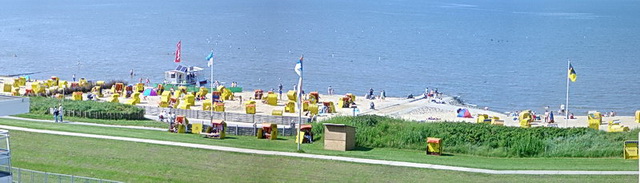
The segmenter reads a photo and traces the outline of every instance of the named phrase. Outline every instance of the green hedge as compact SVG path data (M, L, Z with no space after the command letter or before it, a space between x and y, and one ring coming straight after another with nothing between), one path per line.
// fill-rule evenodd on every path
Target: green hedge
M144 109L139 108L134 106L117 103L90 101L79 101L67 100L61 101L60 99L43 97L30 97L30 113L35 114L50 114L49 109L62 103L64 109L65 115L98 119L113 119L142 120L144 119Z
M615 133L608 133L587 128L571 128L567 129L559 128L536 127L527 129L515 127L496 126L483 124L444 122L428 123L420 123L413 121L406 121L392 118L368 115L355 117L335 117L322 123L332 123L345 124L356 127L356 146L375 148L379 147L424 150L426 146L426 137L434 137L443 138L444 152L499 157L622 157L623 140L637 139L638 129L629 132ZM317 137L322 137L323 129L322 124L315 122L313 130Z

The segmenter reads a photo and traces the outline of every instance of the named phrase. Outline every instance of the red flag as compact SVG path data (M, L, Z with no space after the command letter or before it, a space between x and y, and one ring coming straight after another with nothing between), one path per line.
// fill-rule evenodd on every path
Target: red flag
M181 42L180 40L177 44L177 49L175 53L175 58L174 62L177 63L179 63L181 60Z

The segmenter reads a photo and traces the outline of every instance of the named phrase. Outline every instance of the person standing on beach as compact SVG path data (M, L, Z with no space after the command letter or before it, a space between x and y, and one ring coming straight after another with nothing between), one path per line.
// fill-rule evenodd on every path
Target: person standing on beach
M374 94L374 90L371 88L370 87L368 99L375 99Z
M386 94L385 90L382 90L380 95L380 99L384 100L386 96Z
M77 81L76 80L76 75L74 74L73 73L72 78L73 82Z
M328 89L328 95L333 95L333 90L332 86L329 86Z
M429 89L428 86L425 90L424 94L424 98L427 98L429 93Z

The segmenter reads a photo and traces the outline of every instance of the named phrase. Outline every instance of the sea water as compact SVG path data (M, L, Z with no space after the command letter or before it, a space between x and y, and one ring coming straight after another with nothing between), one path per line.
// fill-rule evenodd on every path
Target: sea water
M200 75L210 77L205 58L212 49L215 54L214 79L229 84L235 81L246 90L259 89L269 90L283 84L285 90L292 89L298 78L293 68L300 56L304 55L304 90L325 92L331 85L337 94L352 93L363 95L372 87L377 93L384 89L388 96L401 97L420 94L428 87L461 98L466 102L502 112L529 109L541 111L545 105L555 110L565 102L568 59L572 62L578 77L576 82L570 83L570 109L580 116L589 110L612 111L629 115L640 108L640 73L640 1L614 0L542 0L506 1L502 0L454 1L391 0L377 1L351 0L226 0L204 1L100 0L11 1L0 0L0 75L31 73L29 77L44 79L54 75L70 81L73 74L93 80L121 79L133 82L148 78L153 82L161 82L165 71L177 67L173 60L177 42L182 41L182 64L206 68ZM133 79L128 76L131 69L136 73Z

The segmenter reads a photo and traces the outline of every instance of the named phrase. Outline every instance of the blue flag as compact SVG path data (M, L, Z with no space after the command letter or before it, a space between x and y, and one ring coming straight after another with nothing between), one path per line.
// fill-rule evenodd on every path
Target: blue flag
M213 59L214 55L212 50L211 52L206 58L207 61L208 59L208 65L210 68L213 64Z
M295 72L301 77L302 77L303 65L302 67L303 56L301 56L294 69L295 69Z

